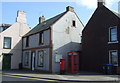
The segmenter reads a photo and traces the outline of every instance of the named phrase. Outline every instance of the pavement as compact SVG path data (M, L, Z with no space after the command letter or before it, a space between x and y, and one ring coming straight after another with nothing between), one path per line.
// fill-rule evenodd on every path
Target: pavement
M5 75L16 76L25 77L32 78L45 79L50 80L65 81L80 82L89 82L87 81L91 82L89 81L94 82L105 82L103 81L108 82L120 82L120 75L102 75L100 74L86 73L83 72L75 74L70 74L66 73L65 75L53 74L46 73L36 72L24 70L10 70L8 71L2 71L2 73L0 74Z

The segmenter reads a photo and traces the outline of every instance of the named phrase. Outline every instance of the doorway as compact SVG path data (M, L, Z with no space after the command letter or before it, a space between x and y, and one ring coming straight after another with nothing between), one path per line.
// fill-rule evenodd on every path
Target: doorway
M35 69L35 51L31 52L31 70L34 71Z
M2 70L10 70L11 68L11 55L13 54L3 54L2 66Z

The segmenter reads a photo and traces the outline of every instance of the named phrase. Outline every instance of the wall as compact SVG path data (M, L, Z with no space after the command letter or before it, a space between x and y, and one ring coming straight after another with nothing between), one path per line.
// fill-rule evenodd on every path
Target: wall
M23 60L22 58L23 63L23 67L25 68L29 68L30 70L31 67L31 51L35 51L36 54L35 57L36 55L35 62L36 60L35 65L36 63L35 68L36 70L40 70L49 71L49 52L50 38L50 30L47 30L43 31L43 36L44 40L43 38L44 42L43 45L39 45L39 33L32 35L29 36L29 47L26 47L26 37L23 38L23 51L24 49L23 53ZM37 59L38 51L40 51L40 50L44 51L44 66L42 67L37 67ZM29 57L30 55L29 62L30 60L29 66L25 66L24 63L24 55L26 54L24 54L27 50L28 52L29 50L30 54Z
M26 47L26 37L23 38L23 49L32 48L34 48L44 46L49 45L49 39L50 41L49 33L50 35L50 30L47 30L43 32L44 40L44 44L43 45L39 45L39 33L29 36L29 47Z
M115 15L110 11L106 8L104 7L100 7L102 8L98 8L93 15L87 24L83 31L83 45L82 43L83 47L83 51L82 64L83 64L82 67L84 71L101 72L103 72L103 64L108 64L109 62L109 50L118 50L120 49L119 47L119 43L111 44L107 43L109 42L109 27L116 26L118 26L118 34L119 36L119 31L120 31L119 27L120 27L118 24L119 23L118 19L119 20L117 16ZM120 53L118 55L120 58Z
M74 13L70 11L68 11L64 16L55 23L52 27L52 40L53 48L52 63L52 71L55 72L59 72L60 68L59 66L60 64L59 62L55 62L56 53L62 55L65 60L66 70L67 68L67 52L74 51L79 51L81 50L80 46L81 40L81 35L83 27L83 26L78 18L75 14L76 13ZM75 20L76 22L76 27L73 27L72 24L72 20ZM67 30L69 30L69 33L68 35ZM69 29L68 28L69 26Z
M1 40L0 49L0 53L1 51L0 55L2 55L2 53L12 53L13 55L11 57L11 69L18 69L19 65L19 63L21 63L22 48L22 43L21 39L24 34L30 30L28 26L26 25L28 24L24 24L16 22L15 24L14 24L4 31L0 33L0 42ZM11 37L12 38L11 49L3 49L3 45L4 37Z
M1 34L0 37L0 43L1 41L0 48L0 70L2 70L2 57L3 59L2 54L2 43Z
M42 49L28 50L23 52L23 67L26 68L31 69L31 51L35 51L35 68L36 70L40 70L49 71L49 48L45 48L47 49ZM38 60L37 56L38 58L37 54L38 56L38 51L44 51L44 63L43 67L38 67L37 64L37 58ZM27 66L24 65L24 58L25 52L29 52L29 65Z

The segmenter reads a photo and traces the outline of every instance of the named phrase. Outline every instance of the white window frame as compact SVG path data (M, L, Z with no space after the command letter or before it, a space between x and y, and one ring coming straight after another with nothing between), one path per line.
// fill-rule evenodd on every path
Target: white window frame
M30 61L29 62L30 54L29 51L28 51L24 53L24 66L29 66L29 63ZM26 59L26 58L28 58ZM27 61L26 61L27 60Z
M37 67L43 67L44 65L44 52L45 51L42 50L38 51L37 58ZM42 63L41 60L41 56L42 58ZM42 54L42 55L39 54L43 53Z
M4 37L3 48L6 49L11 49L12 42L12 38L10 37ZM9 42L6 42L6 39L9 39ZM5 46L8 45L7 47Z
M118 34L117 36L117 40L115 41L111 41L111 30L112 28L116 28L117 30L117 26L112 26L114 27L110 27L109 30L109 40L108 44L114 43L118 43ZM117 33L116 32L116 34L117 34Z
M117 52L117 57L118 57L118 50L109 50L109 64L112 64L112 62L111 62L111 52L114 52L115 51ZM119 63L117 62L117 64L113 64L113 66L118 66ZM118 60L117 60L118 61Z

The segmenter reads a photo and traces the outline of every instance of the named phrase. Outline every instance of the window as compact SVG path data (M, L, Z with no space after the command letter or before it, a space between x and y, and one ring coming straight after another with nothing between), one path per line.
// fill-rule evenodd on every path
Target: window
M38 57L36 58L38 58L37 62L39 67L43 67L44 61L44 52L42 51L38 51Z
M109 63L115 65L113 66L118 66L118 51L116 50L111 50L110 52L109 59Z
M40 32L39 35L39 44L43 44L43 32Z
M26 47L30 46L29 45L29 36L27 36L26 39Z
M81 43L83 43L83 37L81 35Z
M109 32L109 41L112 42L117 42L117 27L110 27Z
M29 52L25 52L24 63L25 66L29 66Z
M3 31L3 27L0 26L0 32L2 32Z
M74 19L72 22L72 26L75 27L76 27L76 23Z
M4 44L3 48L7 49L11 49L11 37L4 37Z

